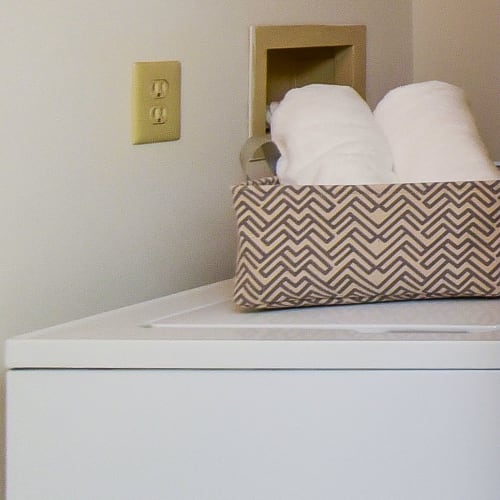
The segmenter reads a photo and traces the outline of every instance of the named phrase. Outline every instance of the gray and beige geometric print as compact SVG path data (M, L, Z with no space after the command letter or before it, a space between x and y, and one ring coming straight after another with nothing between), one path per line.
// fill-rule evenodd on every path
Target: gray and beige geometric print
M250 181L233 187L233 202L238 226L238 248L234 293L234 302L244 309L275 308L433 298L481 296L489 297L500 296L500 181L495 181L349 186L298 186L282 185L274 177Z

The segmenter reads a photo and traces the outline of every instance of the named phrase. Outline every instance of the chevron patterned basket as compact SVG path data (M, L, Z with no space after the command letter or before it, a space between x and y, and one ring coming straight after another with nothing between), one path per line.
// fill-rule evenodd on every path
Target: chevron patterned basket
M453 297L500 297L500 180L472 182L346 186L300 186L280 185L276 177L269 177L240 184L232 188L238 233L238 247L234 293L234 302L243 309L262 309Z

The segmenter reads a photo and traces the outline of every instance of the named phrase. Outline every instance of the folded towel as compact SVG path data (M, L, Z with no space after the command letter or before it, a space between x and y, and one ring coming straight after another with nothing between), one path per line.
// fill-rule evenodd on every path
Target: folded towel
M314 84L290 90L271 115L271 136L281 153L277 166L277 176L282 184L383 184L396 182L392 167L392 157L389 146L368 105L351 87L334 85Z
M401 182L434 182L484 180L493 179L499 177L499 172L489 158L487 151L480 137L473 117L467 103L464 91L454 85L437 81L430 81L399 87L387 93L377 106L374 112L375 118L382 128L389 142L393 155L395 172Z

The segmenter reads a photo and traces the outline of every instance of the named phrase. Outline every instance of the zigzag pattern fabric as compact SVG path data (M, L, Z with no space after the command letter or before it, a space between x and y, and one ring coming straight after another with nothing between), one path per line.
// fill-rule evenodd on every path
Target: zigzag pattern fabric
M233 187L232 191L238 231L238 248L233 301L243 309L261 309L419 299L475 296L492 297L500 296L500 180L472 182L346 186L302 186L280 185L276 177L250 181Z

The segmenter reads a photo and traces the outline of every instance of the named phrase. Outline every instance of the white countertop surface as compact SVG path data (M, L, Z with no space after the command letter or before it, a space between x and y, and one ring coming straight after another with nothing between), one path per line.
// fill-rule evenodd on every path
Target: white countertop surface
M6 343L6 368L98 368L143 369L153 368L200 369L500 369L500 299L470 299L419 301L277 310L260 312L240 312L231 304L232 281L228 280L49 328L10 338Z

